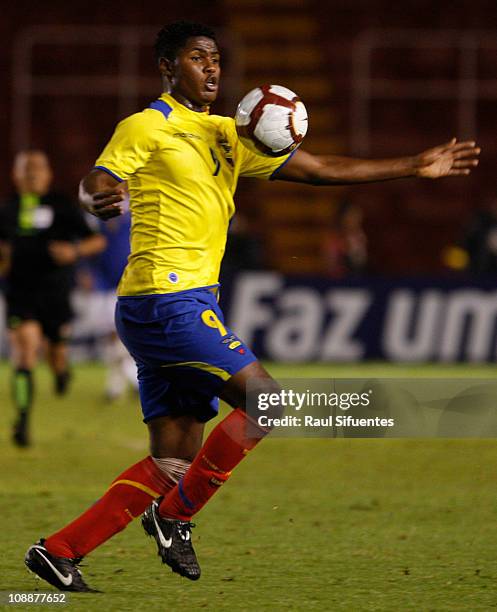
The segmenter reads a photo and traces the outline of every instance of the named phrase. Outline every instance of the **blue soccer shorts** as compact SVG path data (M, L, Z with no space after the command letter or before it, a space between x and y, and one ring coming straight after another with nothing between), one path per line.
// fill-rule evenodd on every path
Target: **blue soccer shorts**
M224 316L218 305L215 293L210 288L200 288L171 294L119 297L116 306L116 327L122 341L136 362L138 370L139 390L144 422L165 415L193 415L203 423L217 415L219 402L218 394L229 378L257 359L252 352L224 323Z

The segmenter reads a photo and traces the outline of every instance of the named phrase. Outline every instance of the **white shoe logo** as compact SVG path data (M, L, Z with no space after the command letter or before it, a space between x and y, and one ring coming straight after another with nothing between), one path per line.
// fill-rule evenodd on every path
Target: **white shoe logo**
M73 581L73 577L70 573L68 576L65 576L58 571L58 570L42 552L40 548L35 546L35 550L46 562L53 571L59 580L66 586L70 586Z
M182 539L186 542L187 541L190 539L190 534L187 530L185 534L182 533L180 534Z
M152 514L153 518L159 537L160 542L163 547L166 548L170 548L172 544L172 537L167 539L164 536L157 522L155 514L155 505L152 509Z

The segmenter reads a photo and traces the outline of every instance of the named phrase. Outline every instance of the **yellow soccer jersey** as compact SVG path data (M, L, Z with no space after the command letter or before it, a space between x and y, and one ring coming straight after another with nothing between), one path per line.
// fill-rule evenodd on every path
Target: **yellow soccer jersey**
M165 93L144 111L132 115L119 123L111 139L98 159L95 166L106 171L118 180L127 181L132 215L131 253L117 292L123 296L168 293L217 284L221 261L224 253L229 221L234 212L233 198L239 175L268 179L290 156L272 158L251 153L238 139L234 119L192 111Z

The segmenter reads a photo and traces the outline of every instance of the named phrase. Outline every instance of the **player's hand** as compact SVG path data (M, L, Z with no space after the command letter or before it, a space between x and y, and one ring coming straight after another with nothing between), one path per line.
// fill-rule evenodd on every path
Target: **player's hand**
M415 176L419 177L435 179L447 176L462 176L470 174L472 168L478 166L478 157L480 150L474 141L458 142L454 137L450 142L425 151L413 158Z
M78 257L78 249L75 244L67 241L51 241L48 245L48 250L51 257L56 264L60 266L66 266L75 263Z
M99 192L93 194L90 202L85 202L85 207L87 211L102 220L107 220L120 215L123 214L123 208L120 203L124 201L126 196L126 191L124 187L119 186L112 189Z

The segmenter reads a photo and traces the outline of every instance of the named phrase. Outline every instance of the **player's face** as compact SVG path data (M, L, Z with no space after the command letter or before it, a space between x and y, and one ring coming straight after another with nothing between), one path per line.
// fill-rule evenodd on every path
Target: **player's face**
M19 193L31 193L39 195L43 195L48 192L52 178L52 171L47 157L42 151L25 151L18 154L15 159L13 170L13 180Z
M212 104L217 97L220 75L220 54L216 44L213 40L206 37L193 37L188 39L185 45L178 53L174 63L169 63L169 72L168 76L171 86L172 95L178 94L190 102L196 107L203 107Z

